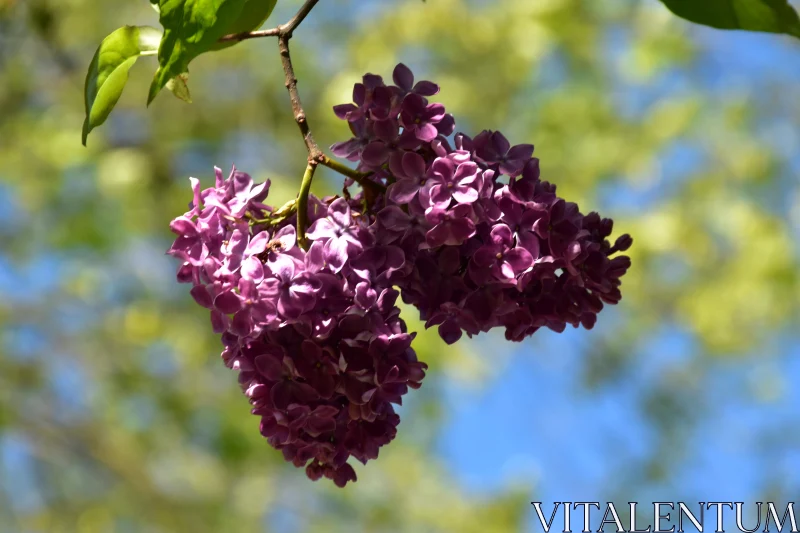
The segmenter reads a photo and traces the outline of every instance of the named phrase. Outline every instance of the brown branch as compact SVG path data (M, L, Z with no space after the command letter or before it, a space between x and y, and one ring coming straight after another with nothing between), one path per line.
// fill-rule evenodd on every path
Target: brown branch
M331 159L322 151L314 140L307 121L307 116L302 106L297 87L297 79L294 73L289 47L289 42L295 30L305 19L320 0L307 0L294 16L286 23L270 29L232 34L222 37L220 42L233 41L239 41L264 37L278 37L279 52L285 76L285 84L290 96L293 114L295 120L299 127L308 151L310 161L326 166L352 179L363 187L371 187L376 191L383 191L384 187L380 184L367 179L371 173L364 173L353 170Z
M240 41L257 38L278 36L280 33L280 27L271 28L271 29L231 34L224 36L219 39L220 42L236 41Z
M291 37L293 32L303 21L310 12L320 0L307 0L294 17L285 24L279 27L282 34L289 38Z
M363 187L372 187L374 192L382 192L385 188L380 184L367 179L372 173L365 173L350 169L325 155L313 138L297 89L297 79L295 75L289 49L289 42L295 30L305 19L314 7L318 4L319 0L307 0L292 18L284 24L270 29L232 34L222 37L221 42L245 40L264 37L277 37L282 66L285 77L285 85L289 93L294 118L300 129L309 155L309 161L326 166L352 179Z
M297 80L294 71L289 48L290 35L280 35L278 38L278 45L281 61L285 76L285 85L290 96L290 100L294 119L300 130L304 140L308 153L310 161L321 162L324 155L319 147L313 138L303 106L297 88Z
M297 13L286 23L270 29L226 35L218 40L222 42L231 41L240 41L250 39L265 37L282 37L291 38L294 31L303 21L320 0L307 0Z
M303 21L320 0L307 0L298 12L287 22L272 29L228 35L221 38L220 41L239 41L263 37L277 37L280 57L285 79L285 85L289 94L293 116L301 132L308 154L308 165L302 181L297 201L298 217L298 242L304 248L308 245L305 236L308 196L315 169L320 164L348 177L361 185L367 198L374 198L376 194L385 191L384 186L369 179L370 173L363 173L352 169L328 157L320 148L314 139L297 88L298 81L295 75L289 47L289 42L295 30Z
M320 148L314 139L309 126L307 116L303 108L297 87L297 79L294 72L289 46L290 34L278 36L278 44L281 61L285 76L285 85L289 93L294 118L302 134L308 153L309 162L316 164L321 164L343 175L352 179L365 189L371 189L372 193L384 192L386 187L367 178L373 173L365 173L354 170L328 157ZM300 13L291 20L295 22ZM293 31L294 27L290 27L289 31Z

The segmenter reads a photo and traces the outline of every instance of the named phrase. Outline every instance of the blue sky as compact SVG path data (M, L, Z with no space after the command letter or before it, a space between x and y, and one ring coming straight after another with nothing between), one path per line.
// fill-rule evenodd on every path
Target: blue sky
M800 374L800 349L796 333L779 336L752 357L731 361L721 357L702 370L700 392L686 391L698 405L699 420L684 425L686 453L659 483L626 489L662 437L641 407L644 393L663 385L663 376L690 363L697 348L693 336L668 323L643 346L635 346L624 372L597 389L588 389L581 379L586 363L585 350L614 318L615 309L602 313L595 331L569 329L561 335L543 331L520 345L502 371L478 392L456 383L447 384L446 422L437 451L462 483L476 493L491 491L512 480L530 489L531 497L539 501L607 501L617 498L641 501L754 501L768 489L770 480L782 479L784 496L800 491L800 478L784 474L800 472L799 438L786 432L800 422L800 391L792 383ZM681 89L689 78L713 91L740 90L759 101L767 82L797 86L800 81L800 47L789 39L763 34L718 31L697 27L693 31L704 52L691 70L666 72L646 87L618 87L620 111L634 115L655 99ZM601 212L640 212L674 190L702 160L702 153L686 142L678 141L660 156L665 166L662 180L645 191L614 182L600 191ZM761 137L783 145L782 151L800 166L798 127L787 117L765 117L759 127ZM477 351L488 354L503 337L479 339ZM609 40L611 53L625 46L625 34L613 34ZM763 391L758 383L782 383L782 390ZM788 132L789 139L775 139L775 132ZM796 184L796 174L784 177Z

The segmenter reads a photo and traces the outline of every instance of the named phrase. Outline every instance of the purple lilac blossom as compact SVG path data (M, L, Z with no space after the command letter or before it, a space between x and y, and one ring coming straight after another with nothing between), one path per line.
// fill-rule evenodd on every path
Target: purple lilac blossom
M353 138L333 145L333 153L354 162L387 192L350 194L351 180L346 180L344 198L308 198L308 249L297 247L295 214L269 225L260 221L276 211L265 203L270 182L255 185L249 175L234 169L227 178L216 168L214 187L201 190L199 180L190 178L193 199L186 213L174 219L169 228L178 236L167 253L181 260L176 280L192 285L191 297L209 311L212 330L221 335L224 364L239 373L239 382L260 421L260 431L267 441L314 481L326 477L340 487L357 478L349 458L365 463L378 457L379 449L394 439L400 419L394 408L408 391L420 387L427 366L417 360L409 333L396 305L398 297L417 308L426 328L435 327L447 344L501 327L509 341L522 341L544 326L559 333L568 326L592 328L605 304L617 304L621 298L621 279L632 263L623 253L633 244L630 235L621 235L611 244L613 221L593 212L583 215L576 204L557 196L555 185L541 180L539 163L530 144L513 145L498 131L484 131L473 138L458 132L448 141L456 123L440 104L427 101L440 87L428 81L416 82L410 70L400 63L393 72L394 85L386 85L381 77L369 73L354 87L353 102L334 107L337 117L348 121Z
M620 235L612 245L608 240L614 224L596 213L582 214L577 205L556 196L556 186L541 180L539 160L533 156L533 144L512 145L501 132L486 130L473 137L456 132L452 148L447 136L454 132L454 122L441 105L429 102L427 98L439 92L435 84L413 86L413 73L402 63L393 72L391 116L380 118L403 128L392 132L397 138L412 134L422 143L417 147L395 146L387 164L375 169L371 152L364 157L357 150L347 154L363 168L375 170L372 178L389 187L384 202L375 202L377 241L401 247L407 265L394 271L391 278L405 302L416 306L427 327L436 326L447 343L498 327L504 327L508 340L521 341L543 326L561 332L568 325L592 328L603 306L620 302L620 279L631 265L628 256L614 254L627 250L633 242L629 235ZM370 131L378 127L367 111L375 104L356 98L356 119L337 112L339 117L352 122L366 116L358 131ZM361 140L366 147L379 136L373 135ZM373 75L370 79L383 85L383 79Z

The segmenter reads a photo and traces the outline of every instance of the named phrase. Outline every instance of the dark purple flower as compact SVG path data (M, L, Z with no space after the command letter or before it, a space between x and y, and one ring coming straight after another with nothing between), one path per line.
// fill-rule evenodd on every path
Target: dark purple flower
M527 163L531 159L534 149L533 145L521 144L512 147L503 134L498 131L485 130L473 140L476 155L484 161L490 164L498 164L501 172L510 176L516 176L520 174Z
M345 158L352 161L357 161L361 158L361 154L366 145L373 139L372 134L365 118L359 118L348 123L353 136L351 139L331 145L331 150L336 156Z
M417 94L410 94L403 100L402 109L400 116L400 121L403 127L408 131L413 131L418 139L424 142L429 142L436 138L439 133L436 126L445 116L444 106L440 104L429 104L425 98Z
M188 211L170 225L178 237L169 252L181 259L177 281L192 284L191 296L211 312L212 328L222 336L224 364L238 372L238 381L261 420L260 431L288 462L303 468L313 481L326 476L340 486L356 479L350 458L366 463L396 436L399 418L393 409L410 389L419 388L427 367L417 360L396 299L416 307L426 327L438 326L440 336L449 343L500 327L510 341L520 341L544 326L560 333L568 326L592 328L603 305L619 303L621 279L631 265L628 256L611 256L632 246L626 234L609 243L613 222L594 213L582 215L576 206L556 196L556 186L540 180L538 162L530 145L512 146L499 132L484 132L473 139L457 133L453 149L447 139L456 126L442 106L425 100L439 89L429 82L415 83L411 72L401 63L392 75L396 86L387 87L379 76L367 74L354 89L353 103L335 107L338 116L348 120L355 137L333 146L336 154L358 162L358 170L370 172L368 179L389 187L385 193L367 188L352 194L356 179L346 179L341 199L308 197L309 248L297 247L293 213L286 218L264 203L269 184L254 185L250 176L235 170L226 179L217 168L215 186L201 191L199 180L190 180L193 195ZM269 224L251 219L271 218Z
M425 184L427 180L427 169L425 161L421 155L413 152L407 152L401 156L400 164L392 165L392 169L397 181L388 188L388 196L391 201L400 204L407 204L413 201L417 196L420 190Z
M508 186L509 192L513 195L513 199L519 202L533 201L536 191L536 186L539 182L540 177L539 158L531 158L525 165L520 176L511 178Z
M511 280L532 266L534 259L529 251L521 247L514 247L513 231L504 224L498 224L491 229L490 242L477 250L472 258L472 262L477 268L477 272L485 272L487 269L496 280ZM475 281L479 283L485 283L485 276L479 275Z
M353 92L353 101L356 104L348 104L338 105L334 107L334 112L337 117L352 122L367 116L372 107L375 99L374 94L377 89L385 88L382 77L370 74L366 74L363 78L362 83L355 84Z
M414 81L414 76L410 69L405 65L401 63L395 67L393 74L393 80L399 90L398 93L402 97L412 93L425 97L433 96L439 92L439 86L429 81L421 80L415 86Z
M392 279L393 273L403 268L405 264L405 256L403 250L397 246L389 245L375 246L369 247L351 261L351 267L356 275L365 280L371 282L385 282Z
M589 232L581 230L581 217L576 204L566 202L562 199L558 199L551 207L548 213L540 218L534 225L535 232L543 239L547 239L550 254L559 258L576 256L575 247L580 248L579 238Z
M295 365L300 376L317 391L320 397L327 399L331 398L337 385L337 377L339 373L338 361L332 354L327 352L311 340L307 340L302 343L300 350L295 358Z
M405 150L415 150L420 147L420 142L411 130L400 132L400 127L396 118L391 118L373 122L373 137L361 152L361 161L360 168L376 170L386 163L400 162Z
M534 226L538 220L547 215L547 211L533 206L527 207L507 198L501 200L502 217L501 219L511 230L516 240L517 245L525 249L531 254L534 259L538 258L540 254L540 246L539 239L534 230Z
M398 241L402 241L417 236L424 236L426 231L423 225L425 220L415 216L411 216L398 207L390 205L381 210L377 216L378 221L381 227L388 231L379 232L379 237L381 237L381 242L388 244Z
M472 211L469 205L465 204L460 204L447 211L432 208L426 216L429 222L435 224L433 228L428 231L426 235L427 247L432 248L444 245L459 245L475 234L475 224L470 218Z

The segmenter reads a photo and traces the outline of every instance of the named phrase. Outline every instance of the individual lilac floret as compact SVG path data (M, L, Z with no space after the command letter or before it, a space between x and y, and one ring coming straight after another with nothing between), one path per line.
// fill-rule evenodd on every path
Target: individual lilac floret
M418 140L425 142L429 142L435 139L439 134L436 125L444 119L446 115L444 106L441 104L429 104L425 98L417 94L411 93L405 98L402 105L400 116L400 122L407 131L413 132Z
M424 206L445 209L454 201L460 204L470 204L478 200L479 195L478 191L482 186L482 177L478 166L475 162L467 161L459 163L449 158L437 158L433 163L430 168L423 196L426 200L422 201Z
M325 245L324 251L325 261L330 265L334 272L339 272L344 266L349 256L353 253L359 251L363 248L359 235L361 229L352 219L350 207L344 197L336 200L328 206L327 217L316 220L307 232L307 237L313 240L322 240Z
M439 86L429 81L421 80L415 86L414 81L414 76L410 69L405 65L401 63L395 67L393 74L393 80L396 86L396 91L401 97L412 93L425 97L435 96L439 91Z
M490 242L484 245L476 251L472 259L472 264L475 268L473 278L476 282L484 284L493 279L498 280L516 280L517 276L532 266L534 259L530 252L524 248L515 246L514 234L510 228L504 224L496 224L490 232Z
M426 234L427 248L435 248L445 245L454 246L461 245L476 233L475 224L471 218L472 211L469 205L459 204L449 210L445 210L434 207L429 209L425 219L434 225Z
M521 173L525 165L531 158L535 147L529 144L521 144L512 147L507 139L502 133L485 130L473 139L475 154L482 160L491 165L497 164L501 173L511 176L516 176Z
M399 161L390 165L396 179L396 182L389 187L388 194L388 198L393 202L400 204L407 204L416 199L421 189L425 184L427 180L427 169L425 160L422 156L414 152L405 152Z

